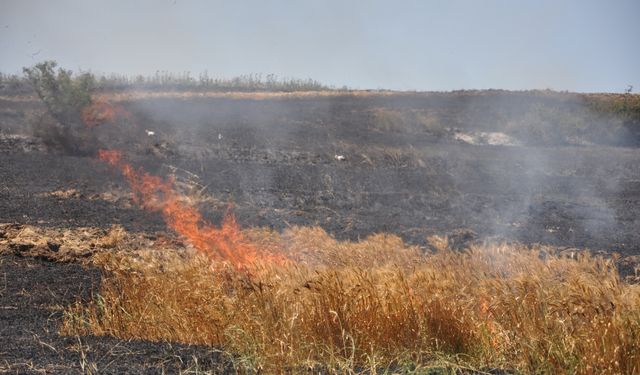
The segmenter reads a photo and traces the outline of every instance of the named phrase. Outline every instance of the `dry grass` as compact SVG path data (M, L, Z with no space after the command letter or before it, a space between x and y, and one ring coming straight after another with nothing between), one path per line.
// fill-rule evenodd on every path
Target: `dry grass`
M435 251L424 255L419 248L408 246L395 236L376 235L360 242L339 242L317 228L294 228L282 234L258 229L246 233L259 246L282 251L297 261L281 268L262 263L249 271L237 271L223 265L212 266L205 258L191 253L140 251L133 253L113 252L96 254L95 261L109 271L99 294L88 304L78 303L68 309L62 331L66 334L92 334L215 345L236 354L236 364L241 370L294 371L323 367L336 372L407 370L431 367L478 369L500 368L526 373L631 374L640 372L640 286L621 282L612 261L581 254L576 258L564 257L549 248L499 244L474 246L463 252L451 251L445 238L430 238Z

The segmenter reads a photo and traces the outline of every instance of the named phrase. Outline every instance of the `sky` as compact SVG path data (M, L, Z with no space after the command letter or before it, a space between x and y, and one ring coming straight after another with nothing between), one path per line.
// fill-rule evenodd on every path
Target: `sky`
M275 74L281 77L314 79L328 85L358 89L441 91L464 89L548 89L584 92L623 92L630 85L640 92L640 0L442 0L438 1L274 0L199 1L193 0L0 0L0 72L12 74L43 60L55 60L65 69L133 75L153 75L157 70L177 73L190 72L194 77L206 71L210 77L228 78L246 74Z

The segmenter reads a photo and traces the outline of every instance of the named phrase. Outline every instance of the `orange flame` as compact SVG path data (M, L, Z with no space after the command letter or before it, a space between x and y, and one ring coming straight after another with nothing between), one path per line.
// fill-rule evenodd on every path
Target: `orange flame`
M105 100L100 99L92 100L92 103L84 108L81 113L82 121L89 127L94 127L107 122L113 122L119 118L129 118L130 114L120 106L115 106Z
M485 298L481 297L480 300L481 301L479 306L480 318L485 322L488 332L491 336L491 345L497 350L500 344L499 331L495 322L493 319L493 312L488 300Z
M169 179L165 180L158 176L151 175L141 170L136 170L128 163L122 159L122 152L115 150L99 150L99 158L111 165L119 168L133 189L136 202L145 208L152 211L161 212L167 225L180 234L185 236L194 247L214 261L227 261L237 268L244 268L260 260L281 264L285 262L285 258L281 255L268 253L259 253L255 246L245 239L237 222L230 210L226 214L220 228L206 221L195 207L187 203L182 195L174 187L173 180Z

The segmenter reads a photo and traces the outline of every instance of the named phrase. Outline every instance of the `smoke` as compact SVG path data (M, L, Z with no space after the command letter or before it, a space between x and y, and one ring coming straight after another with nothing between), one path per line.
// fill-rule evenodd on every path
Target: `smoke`
M624 147L634 140L618 117L595 112L582 95L547 92L519 92L485 91L420 94L335 94L326 96L266 98L237 98L141 99L125 105L160 136L172 139L181 167L198 173L211 192L231 197L238 205L241 221L250 225L265 225L281 229L289 225L321 225L337 237L357 238L378 231L401 233L406 240L420 243L429 234L473 232L484 238L490 237L573 246L603 248L626 241L613 233L624 224L618 221L622 209L615 198L620 194L619 180L629 177L617 163ZM335 155L345 156L341 162Z
M619 183L634 177L634 172L617 165L632 137L618 117L595 112L582 95L547 92L517 92L485 91L442 93L331 93L320 95L269 96L258 93L241 97L225 94L214 97L175 93L163 98L143 97L119 102L118 96L105 93L83 112L85 121L103 148L126 151L142 167L156 175L162 175L161 167L167 165L196 174L200 186L219 201L235 201L239 223L282 229L292 225L319 225L336 237L356 239L380 231L397 233L410 242L423 243L428 235L446 233L466 241L474 238L474 232L482 238L516 239L527 243L541 242L564 246L615 248L630 241L628 212L618 198L626 188ZM226 226L220 208L199 205L196 227L219 223ZM165 209L157 205L151 210L163 214ZM177 230L170 217L164 217L169 226Z
M618 182L621 178L618 168L610 168L617 162L606 154L607 150L617 153L630 139L626 129L616 125L618 120L597 114L577 95L539 92L530 94L522 93L489 94L469 97L465 106L459 109L458 116L467 120L458 123L457 134L465 134L471 139L480 132L503 133L514 141L506 145L474 144L463 139L465 150L460 152L473 155L473 159L459 168L454 167L450 170L463 199L457 203L482 236L570 246L607 248L615 241L613 233L619 227L616 208L609 204L619 192Z

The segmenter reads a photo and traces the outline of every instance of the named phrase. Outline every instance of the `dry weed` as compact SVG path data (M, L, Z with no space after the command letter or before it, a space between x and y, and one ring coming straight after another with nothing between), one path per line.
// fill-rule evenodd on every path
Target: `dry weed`
M181 253L141 251L134 257L123 253L101 253L98 262L109 271L101 290L87 306L79 303L69 308L61 332L72 335L92 334L215 345L238 354L238 366L247 369L272 371L299 371L320 366L337 371L375 371L434 366L483 369L502 368L526 373L629 374L640 372L640 286L622 282L612 261L586 254L571 258L544 247L498 244L473 246L462 252L451 250L446 238L430 238L434 253L422 254L418 248L405 245L398 237L378 234L360 242L339 242L318 228L294 228L282 234L255 229L246 234L258 246L278 248L297 261L282 267L260 263L250 270L238 271L221 264L213 265L203 257L187 251Z

